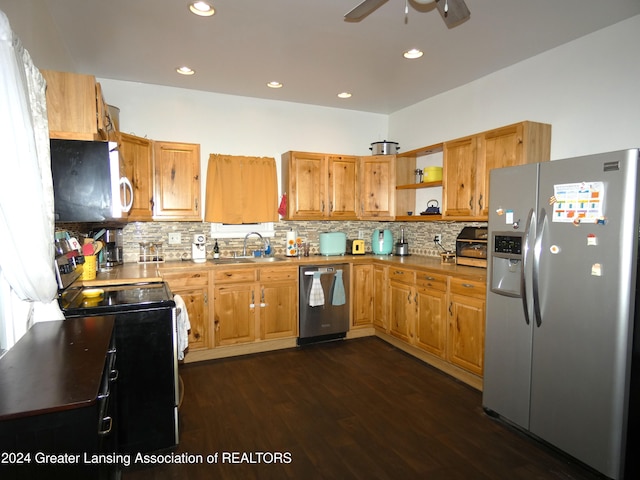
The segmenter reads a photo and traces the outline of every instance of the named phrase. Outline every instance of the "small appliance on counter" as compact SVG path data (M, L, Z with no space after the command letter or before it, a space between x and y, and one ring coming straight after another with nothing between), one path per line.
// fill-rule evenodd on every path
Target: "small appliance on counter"
M404 233L404 228L402 228L401 231L401 237L400 241L395 244L395 246L394 255L401 256L408 256L409 254L409 249L408 244L405 240Z
M365 245L364 240L358 239L354 240L348 239L346 248L347 252L353 255L358 255L365 254Z
M343 232L323 232L319 234L319 251L320 255L330 256L331 255L344 255L346 252L346 234Z
M101 266L108 268L119 265L122 265L123 261L123 231L120 227L116 229L107 229L102 237L102 239L105 245L103 252Z
M372 250L374 254L383 255L387 255L392 253L393 245L393 237L391 231L386 229L385 230L379 229L373 230L372 241Z
M194 234L192 246L192 261L195 263L204 263L206 260L206 236L203 234Z
M456 264L463 265L487 268L487 251L488 229L485 227L464 227L456 240Z

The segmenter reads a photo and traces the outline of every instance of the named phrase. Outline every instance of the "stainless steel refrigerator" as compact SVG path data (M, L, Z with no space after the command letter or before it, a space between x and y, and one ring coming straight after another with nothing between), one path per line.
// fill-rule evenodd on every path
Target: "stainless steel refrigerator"
M493 170L490 179L489 249L483 406L486 411L563 451L610 478L638 478L640 387L640 328L637 285L640 214L640 149L622 151Z

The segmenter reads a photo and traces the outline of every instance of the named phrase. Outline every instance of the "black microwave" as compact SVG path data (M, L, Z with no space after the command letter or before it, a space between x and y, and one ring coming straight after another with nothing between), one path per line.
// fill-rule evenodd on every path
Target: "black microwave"
M50 139L51 166L54 191L54 221L59 222L101 222L113 220L124 220L133 203L133 190L130 182L123 173L116 142Z

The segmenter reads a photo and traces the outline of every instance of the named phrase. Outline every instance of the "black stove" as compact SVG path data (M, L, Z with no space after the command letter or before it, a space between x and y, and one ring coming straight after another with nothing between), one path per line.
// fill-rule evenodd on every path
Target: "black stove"
M102 315L143 309L175 307L172 295L166 283L140 283L136 284L105 286L97 288L83 287L70 287L61 292L59 298L59 304L66 316Z

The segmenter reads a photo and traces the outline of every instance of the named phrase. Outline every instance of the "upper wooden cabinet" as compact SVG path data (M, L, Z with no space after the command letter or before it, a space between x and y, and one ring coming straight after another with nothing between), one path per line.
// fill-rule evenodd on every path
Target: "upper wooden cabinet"
M395 216L396 155L375 155L377 156L360 157L358 167L358 181L360 192L360 207L357 218L373 220L393 220Z
M290 151L282 154L282 184L287 194L287 218L294 220L321 220L332 219L347 220L356 219L357 197L356 157L317 153L295 152Z
M522 122L444 143L443 152L443 217L448 220L487 220L489 200L489 174L492 169L550 160L551 125L532 122Z
M161 220L202 221L201 208L200 156L200 144L165 142L157 142L153 141L154 160L154 173L155 185L153 206L154 210L154 219Z
M40 70L47 84L46 96L50 138L85 140L117 140L115 127L103 97L100 85L92 75L87 75L47 70Z
M153 216L154 195L153 190L153 158L152 143L150 140L123 133L119 133L120 140L119 145L120 157L124 164L125 170L125 175L130 179L133 189L133 203L128 218L129 221L151 221Z

